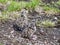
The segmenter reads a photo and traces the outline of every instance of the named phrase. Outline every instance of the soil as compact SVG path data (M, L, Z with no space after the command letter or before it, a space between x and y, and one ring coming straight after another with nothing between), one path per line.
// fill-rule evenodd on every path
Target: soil
M29 19L28 26L27 27L25 26L27 24L23 25L24 26L24 28L19 26L19 24L17 22L21 22L21 20L15 20L14 22L13 20L8 20L8 21L6 21L5 23L0 23L0 43L2 43L3 45L60 45L60 26L59 25L60 23L57 23L57 25L54 27L53 28L48 28L48 27L47 28L44 28L44 27L37 27L37 26L35 26L36 21L43 21L48 19L49 20L57 22L58 20L60 20L60 15L39 15L38 13L35 12L31 13L29 15L27 14L28 15L28 19ZM24 22L25 23L26 21ZM20 19L18 18L18 19ZM16 22L16 21L18 21ZM58 28L59 27L59 28ZM26 31L27 31L27 32Z

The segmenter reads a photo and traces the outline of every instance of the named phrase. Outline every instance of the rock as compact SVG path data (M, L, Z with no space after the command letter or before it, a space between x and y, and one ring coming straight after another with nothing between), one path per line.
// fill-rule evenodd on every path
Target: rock
M0 3L0 9L1 11L6 10L6 5L4 5Z
M13 29L10 33L12 33L10 34L14 33L14 31Z
M57 42L60 43L60 39L59 38Z
M35 35L33 35L32 38L32 40L37 40L37 36Z
M36 12L43 15L44 14L45 14L44 10L41 8L43 7L37 6L35 9Z

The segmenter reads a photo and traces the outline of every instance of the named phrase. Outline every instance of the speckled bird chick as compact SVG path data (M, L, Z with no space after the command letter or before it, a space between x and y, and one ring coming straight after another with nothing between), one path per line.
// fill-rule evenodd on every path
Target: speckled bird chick
M14 30L22 32L27 26L28 24L28 18L27 17L28 11L24 9L22 9L19 16L14 22L13 26Z
M36 30L36 27L34 23L33 24L31 20L31 22L27 21L30 19L26 16L28 16L28 11L24 9L22 10L21 11L21 15L20 16L16 21L15 26L14 24L15 30L21 31L22 33L22 37L27 38L33 37L32 36Z
M22 16L24 16L24 21L26 28L23 30L22 37L27 38L31 38L36 31L36 28L35 23L31 22L33 21L29 22L29 18L27 16L29 15L27 13L29 12L25 10L22 10ZM24 13L24 11L25 11L25 12Z
M26 10L25 9L21 10L21 16L17 19L17 22L19 22L20 25L23 27L23 26L28 24L28 17L27 16L28 15L28 11ZM19 21L20 21L20 22Z

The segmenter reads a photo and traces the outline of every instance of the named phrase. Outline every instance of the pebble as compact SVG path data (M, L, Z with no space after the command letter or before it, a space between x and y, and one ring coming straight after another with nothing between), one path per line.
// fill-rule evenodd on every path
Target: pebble
M14 33L14 30L10 32L11 34Z
M59 18L55 17L54 19L57 20Z
M33 35L32 38L33 40L37 40L37 36L35 35Z

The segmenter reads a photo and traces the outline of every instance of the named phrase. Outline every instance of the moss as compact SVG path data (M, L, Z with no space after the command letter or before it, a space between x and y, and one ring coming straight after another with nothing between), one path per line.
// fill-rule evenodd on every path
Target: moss
M36 26L40 27L41 26L41 22L39 21L37 21L36 24Z
M40 21L42 22L38 21L36 22L36 26L41 27L48 27L46 28L50 27L54 27L55 25L55 23L51 21L47 20L43 21Z
M47 20L40 23L44 26L42 27L54 27L55 25L55 23L51 21Z
M0 15L0 22L4 22L3 23L9 19L9 16L7 15Z

